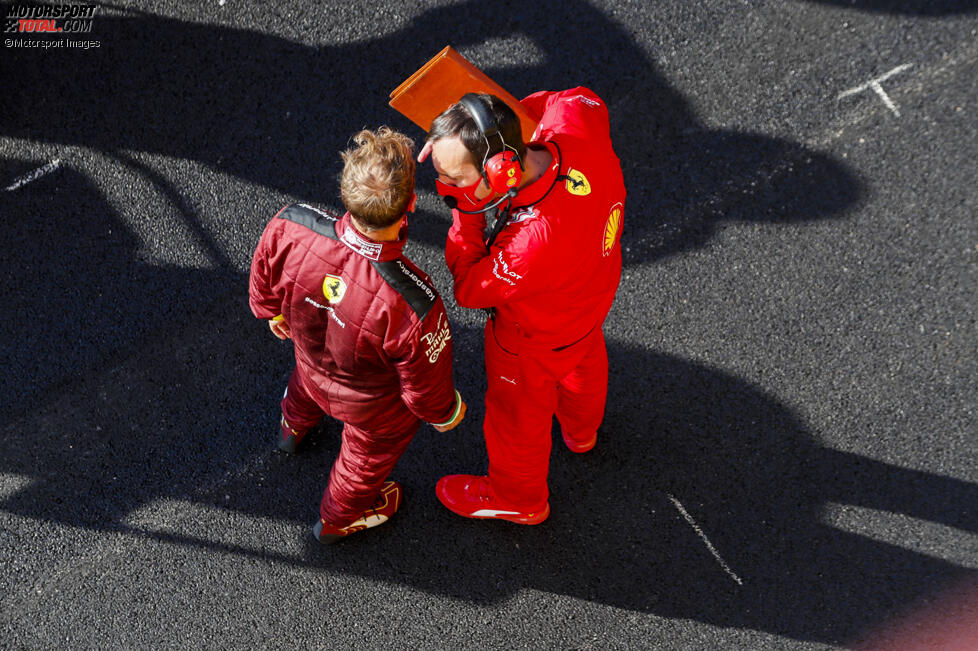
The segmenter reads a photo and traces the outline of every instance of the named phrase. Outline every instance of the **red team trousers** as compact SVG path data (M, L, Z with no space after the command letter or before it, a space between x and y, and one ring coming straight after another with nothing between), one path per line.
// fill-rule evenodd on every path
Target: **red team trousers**
M405 407L391 413L385 413L371 421L344 424L340 451L332 468L329 481L320 505L320 515L328 523L338 527L346 526L357 519L373 504L380 486L387 478L419 428L421 422ZM297 366L291 376L281 404L282 415L291 427L301 433L318 425L327 413L310 396L304 386L301 372Z
M549 498L547 482L551 445L552 417L556 415L563 434L571 440L584 442L592 438L603 419L607 395L608 375L608 356L600 324L581 340L559 350L530 348L517 337L498 337L491 318L485 328L485 354L488 385L485 400L484 432L490 461L489 478L492 493L513 504L533 509Z

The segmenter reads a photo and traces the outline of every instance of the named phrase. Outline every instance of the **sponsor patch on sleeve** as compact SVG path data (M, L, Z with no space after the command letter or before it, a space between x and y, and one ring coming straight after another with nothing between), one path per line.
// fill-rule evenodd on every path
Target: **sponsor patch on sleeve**
M604 231L602 246L603 256L608 256L613 250L618 241L620 235L623 219L623 204L619 202L613 206L607 219Z
M512 286L516 286L516 281L522 280L523 276L512 270L506 261L503 256L503 252L499 251L493 261L493 267L492 272L495 277Z
M371 264L388 284L402 296L419 318L423 320L437 300L437 294L434 288L424 279L417 274L400 259L381 262L372 262Z
M294 222L332 239L337 239L335 224L338 218L334 215L314 206L296 203L288 206L279 213L279 218Z
M425 346L425 354L429 362L433 364L436 363L439 357L451 338L450 326L447 317L443 314L439 314L438 319L433 331L422 334L421 341Z

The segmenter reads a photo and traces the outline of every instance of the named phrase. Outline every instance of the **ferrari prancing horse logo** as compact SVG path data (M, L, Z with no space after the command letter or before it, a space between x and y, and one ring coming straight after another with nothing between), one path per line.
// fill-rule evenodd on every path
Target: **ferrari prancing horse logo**
M603 240L603 256L608 256L614 248L618 240L622 226L623 216L623 205L619 202L613 206L606 223Z
M340 303L345 293L347 286L345 282L341 277L327 274L323 283L323 292L325 297L330 304L336 304Z
M577 170L570 168L566 175L566 190L573 195L584 196L590 194L591 190L588 180L584 174Z

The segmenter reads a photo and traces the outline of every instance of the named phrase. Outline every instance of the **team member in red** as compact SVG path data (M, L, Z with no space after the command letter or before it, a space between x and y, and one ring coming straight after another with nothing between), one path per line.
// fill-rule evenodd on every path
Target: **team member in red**
M341 447L321 502L320 519L313 532L321 542L332 542L347 535L383 523L397 510L402 498L401 486L386 479L423 420L442 432L455 428L465 415L465 405L453 385L451 332L445 309L429 278L402 254L407 232L407 212L413 209L415 165L412 140L383 126L378 132L362 131L353 138L358 148L343 153L342 200L348 212L340 219L305 203L286 206L268 224L254 254L250 279L250 306L256 317L267 320L276 337L293 340L296 364L281 404L281 449L291 452L326 414L344 422Z
M468 95L434 119L419 162L430 156L438 174L437 189L454 209L445 255L455 281L454 291L458 304L472 308L492 308L485 330L485 350L488 381L484 430L489 460L489 476L454 475L441 478L435 492L446 507L462 516L504 519L531 525L544 521L549 513L547 480L553 415L557 416L565 443L573 452L586 452L595 445L607 396L608 364L602 325L613 302L621 271L620 235L626 194L620 164L610 141L608 112L601 98L581 87L566 91L535 93L522 101L531 113L542 116L531 143L524 145L517 117L501 100L489 95ZM509 207L501 212L498 235L485 237L486 221L481 211L492 205Z

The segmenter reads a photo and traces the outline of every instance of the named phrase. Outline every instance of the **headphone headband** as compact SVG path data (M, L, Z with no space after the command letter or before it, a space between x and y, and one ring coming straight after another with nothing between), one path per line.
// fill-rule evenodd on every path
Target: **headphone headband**
M474 93L467 93L458 101L473 119L478 129L482 132L487 148L480 166L480 172L488 188L498 193L503 193L513 189L522 179L523 163L516 149L506 142L491 108L485 100ZM498 137L502 147L497 153L490 155L492 148L490 138ZM512 153L507 155L507 150Z
M459 101L472 117L476 124L487 140L493 136L499 135L501 140L500 130L497 122L490 108L484 100L475 93L466 93Z

